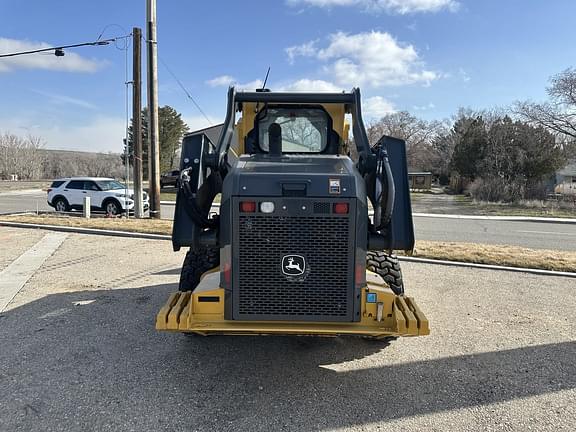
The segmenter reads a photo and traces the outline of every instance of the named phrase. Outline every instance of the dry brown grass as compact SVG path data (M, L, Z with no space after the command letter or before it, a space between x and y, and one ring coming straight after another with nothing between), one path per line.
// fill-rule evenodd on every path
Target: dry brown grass
M0 192L7 192L23 190L36 189L46 190L51 183L50 181L45 181L39 180L41 181L0 181Z
M138 232L170 235L172 230L172 221L170 220L123 218L99 218L85 219L81 217L42 215L17 215L13 216L1 216L0 220L34 224L63 226L87 228L102 229L120 231Z
M414 256L442 260L449 260L474 263L509 266L514 267L533 268L569 272L576 272L576 252L552 250L531 249L515 246L482 244L454 242L417 241Z
M508 266L571 272L576 272L576 252L531 249L514 246L510 246L452 242L417 241L414 256L433 259ZM64 217L49 215L19 215L17 216L2 216L0 220L28 223L125 231L170 235L172 228L172 221L168 220L112 218L102 218L84 219L80 217Z

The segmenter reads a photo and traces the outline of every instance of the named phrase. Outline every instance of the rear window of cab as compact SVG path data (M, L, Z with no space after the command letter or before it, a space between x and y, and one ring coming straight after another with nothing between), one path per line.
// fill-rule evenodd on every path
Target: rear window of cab
M65 183L65 181L61 180L57 180L59 181L53 181L50 187L53 188L57 188L61 186L61 185Z

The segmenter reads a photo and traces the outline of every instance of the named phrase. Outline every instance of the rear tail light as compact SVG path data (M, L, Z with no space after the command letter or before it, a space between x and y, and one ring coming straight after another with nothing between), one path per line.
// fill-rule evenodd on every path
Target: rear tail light
M225 263L223 267L224 280L226 284L230 284L231 280L231 267L229 263Z
M47 191L47 193L50 193L52 190L52 188L48 188Z
M365 265L357 264L356 263L355 272L355 281L356 285L363 285L365 282L366 278L366 274Z
M240 202L240 211L246 213L254 213L256 210L256 202L252 201L244 201Z
M337 214L347 214L349 210L349 208L348 203L335 203L333 206L333 212Z

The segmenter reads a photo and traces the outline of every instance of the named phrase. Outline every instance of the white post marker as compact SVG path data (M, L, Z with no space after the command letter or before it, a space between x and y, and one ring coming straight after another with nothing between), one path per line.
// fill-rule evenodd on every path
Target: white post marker
M83 217L89 219L91 216L91 201L89 196L85 196L83 200Z

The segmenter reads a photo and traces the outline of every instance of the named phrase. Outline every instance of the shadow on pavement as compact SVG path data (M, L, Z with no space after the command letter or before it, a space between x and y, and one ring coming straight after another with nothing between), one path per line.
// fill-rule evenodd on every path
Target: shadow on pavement
M106 291L87 291L52 295L0 314L0 430L160 430L324 430L501 402L576 388L576 343L561 343L385 366L362 363L367 369L346 371L346 365L340 365L341 373L319 366L365 358L386 348L386 344L351 338L239 337L194 337L156 332L153 327L155 313L175 286L162 285L152 287ZM378 357L390 361L391 354L385 351Z
M176 267L178 268L169 269L153 273L155 275L180 275L182 270L182 268L180 267Z

